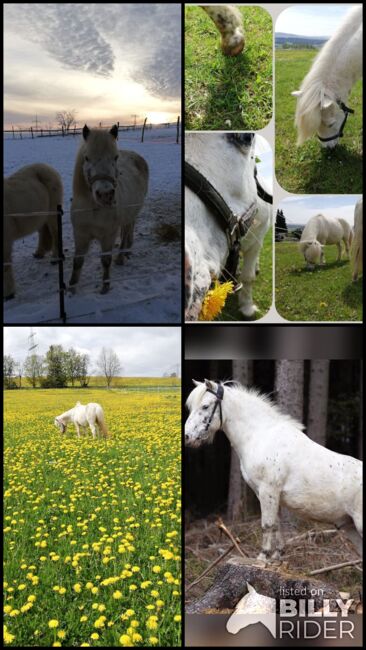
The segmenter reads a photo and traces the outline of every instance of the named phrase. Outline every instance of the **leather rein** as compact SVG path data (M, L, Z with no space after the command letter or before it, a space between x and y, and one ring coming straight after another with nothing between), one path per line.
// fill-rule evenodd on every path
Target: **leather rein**
M338 133L333 136L325 138L318 136L320 135L317 136L320 141L325 142L331 141L339 138L343 137L343 131L346 124L347 120L349 114L354 114L354 110L348 107L339 99L335 101L337 102L336 103L343 112L344 114L344 118L342 122L339 130Z
M220 428L221 430L223 421L222 414L222 402L224 394L224 388L223 386L219 381L217 389L217 392L215 392L211 389L207 388L206 390L211 393L217 398L214 404L213 409L205 427L205 431L207 431L212 421L217 408L219 408L220 418Z

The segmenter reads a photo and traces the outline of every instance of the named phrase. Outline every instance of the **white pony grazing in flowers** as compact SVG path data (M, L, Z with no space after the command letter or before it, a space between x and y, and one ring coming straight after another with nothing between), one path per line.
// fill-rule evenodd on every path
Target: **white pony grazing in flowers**
M219 429L225 433L239 457L242 476L260 500L263 536L262 550L258 559L279 558L284 546L280 528L279 512L280 506L285 506L304 518L331 523L340 528L351 538L361 555L362 547L362 462L352 457L334 452L311 440L303 431L303 425L279 410L268 397L261 395L255 390L246 388L239 384L229 385L211 381L197 382L193 380L195 387L186 401L190 413L185 426L185 441L188 446L197 447L206 442L212 442L215 434Z
M54 423L60 429L61 433L65 433L68 424L70 423L74 424L77 432L77 436L80 437L80 429L89 425L94 439L97 434L97 427L98 427L103 436L107 438L108 434L107 427L105 422L103 409L99 403L88 403L87 405L83 405L79 402L77 402L74 408L67 411L56 417Z
M297 144L301 145L316 132L323 147L333 147L338 143L340 135L343 131L344 121L350 111L347 106L348 96L353 86L362 75L362 5L357 5L351 9L338 29L322 48L316 58L309 72L302 83L299 91L295 91L291 94L297 96L297 102L295 122L298 132Z
M363 263L363 202L360 198L355 207L354 220L354 233L351 248L351 257L352 277L353 281L357 281L359 274L362 273Z
M53 257L58 257L57 242L57 205L63 202L63 188L61 178L57 171L48 165L41 163L35 163L22 168L4 180L4 296L7 301L15 296L15 285L12 267L12 252L13 242L37 231L39 235L38 247L33 255L37 258L42 258L51 248ZM17 217L16 213L22 215Z
M82 266L91 241L95 239L99 241L102 249L103 280L102 293L108 292L110 284L110 267L112 259L112 249L120 237L120 251L116 260L116 264L123 264L127 258L123 250L131 249L136 218L143 205L148 187L148 166L144 158L132 151L118 150L117 146L118 128L115 124L109 131L101 129L89 129L86 124L83 129L83 141L77 155L73 180L73 196L71 214L75 243L75 253L72 275L70 281L70 288L73 293L79 280Z
M345 249L348 257L352 238L352 229L349 223L345 219L326 216L319 214L309 219L302 233L299 245L300 252L304 255L305 260L310 268L317 264L325 264L324 249L324 244L333 244L337 245L338 251L338 256L337 261L340 261L342 256L342 240L344 243Z
M209 16L215 24L220 32L222 38L221 43L221 47L224 54L230 56L236 56L241 53L245 45L243 22L242 16L238 8L232 5L212 5L208 6L202 6L202 8Z

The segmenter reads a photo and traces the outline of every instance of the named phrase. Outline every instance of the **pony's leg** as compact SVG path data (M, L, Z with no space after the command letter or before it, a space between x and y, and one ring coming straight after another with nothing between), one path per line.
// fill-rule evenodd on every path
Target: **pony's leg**
M96 439L96 428L94 424L93 423L89 423L90 428L94 439L95 437Z
M342 247L341 242L339 242L335 245L337 245L338 254L337 258L337 262L341 261L342 255Z
M273 545L273 540L275 540L276 547L272 556L273 559L280 557L280 554L283 547L283 542L279 524L279 496L274 494L273 490L267 487L261 489L259 492L259 497L261 508L261 522L263 534L262 549L257 559L267 561L271 553ZM282 547L278 547L279 540L281 540Z
M243 50L244 44L244 34L242 17L239 11L236 7L222 6L201 6L203 8L213 21L219 30L222 37L221 46L222 50L225 55L234 56L238 55Z
M75 426L77 433L77 437L80 438L80 428L78 424L76 423L75 422Z
M347 258L348 260L350 255L350 251L349 240L345 236L343 240L344 242L345 250Z
M115 261L117 265L123 265L125 261L129 258L131 254L130 252L124 253L121 251L124 249L131 249L133 242L134 226L134 222L126 227L121 229L121 239L120 248L121 250L118 255Z
M36 250L33 255L37 259L43 258L48 251L52 249L52 238L51 233L47 225L48 224L44 224L38 232L38 245Z
M73 263L73 269L69 284L70 292L75 293L77 284L79 280L82 267L84 263L84 256L88 251L90 241L89 236L81 235L79 232L76 236L75 232L75 253Z
M15 298L15 286L13 273L12 262L12 240L4 238L4 296L5 300L9 300Z
M101 240L101 246L103 255L101 257L103 269L103 283L101 293L104 294L108 292L110 288L110 268L112 260L112 251L115 239L115 237L112 238L109 236Z
M249 319L254 317L257 309L253 302L252 289L253 282L255 281L256 275L256 267L259 254L260 246L256 240L253 245L249 250L245 251L243 265L240 277L240 280L243 286L238 295L239 303L239 308L244 317Z

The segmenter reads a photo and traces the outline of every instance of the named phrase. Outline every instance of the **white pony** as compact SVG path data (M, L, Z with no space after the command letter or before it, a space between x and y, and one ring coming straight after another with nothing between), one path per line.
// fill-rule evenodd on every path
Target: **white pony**
M221 46L222 50L225 55L234 56L238 55L243 50L245 42L242 16L238 8L232 5L212 5L210 6L202 6L202 8L214 22L221 34Z
M351 257L352 277L353 281L357 281L359 274L362 273L363 263L363 202L361 197L356 204L354 215L354 233L351 248Z
M253 390L237 385L229 386L205 379L204 383L193 381L196 386L188 397L187 404L190 413L185 426L185 443L194 448L205 442L212 442L216 431L220 429L225 433L239 457L242 476L260 500L263 537L262 550L258 559L265 560L270 556L275 559L280 557L284 545L280 530L279 509L281 505L286 507L305 518L331 523L346 530L360 553L362 546L360 538L362 534L362 462L354 458L334 452L314 442L303 433L303 425L283 413L266 397Z
M243 254L243 264L240 277L242 287L238 294L240 310L244 318L252 318L257 310L252 297L252 285L259 270L259 255L265 235L270 225L272 207L258 196L255 175L254 133L248 133L196 133L192 134L188 133L185 139L186 160L206 178L220 194L235 215L242 215L255 201L257 206L254 220L247 233L241 240L241 250ZM229 251L227 235L213 216L210 210L190 188L185 187L185 320L197 320L201 309L203 300L214 278L218 278L225 267Z
M299 91L295 91L291 94L298 97L296 111L295 122L298 132L297 144L301 145L316 132L323 147L334 147L338 142L344 126L343 122L348 114L346 106L349 94L353 86L362 75L362 5L357 5L351 9L338 29L323 47L315 59L309 72L302 83Z
M37 231L39 235L38 246L33 256L41 259L52 247L52 255L56 258L58 254L57 247L57 205L63 202L63 190L61 178L57 171L46 164L37 163L23 167L9 177L4 179L4 261L5 265L4 280L4 296L6 300L13 298L15 294L15 286L12 268L12 250L13 242ZM13 216L20 213L19 217Z
M148 186L148 167L144 158L132 151L117 150L118 127L114 125L110 131L99 129L90 129L85 125L83 129L83 141L77 155L73 180L73 196L71 214L75 243L75 253L72 276L70 282L70 289L74 293L91 239L99 240L102 250L103 280L102 293L108 292L110 281L111 252L119 236L120 238L120 251L115 263L123 264L127 256L121 251L132 248L133 235L136 218L143 205Z
M342 241L344 242L345 250L348 257L352 238L352 229L349 223L343 218L336 218L317 214L310 218L306 224L301 236L299 244L299 248L310 268L317 264L325 264L324 247L325 244L335 244L338 249L338 256L337 261L340 261L342 256Z
M77 436L80 437L80 429L89 426L94 439L96 436L98 427L103 436L107 438L108 434L107 427L105 422L103 409L99 403L89 403L86 405L82 405L79 401L73 408L56 417L54 423L60 429L61 433L65 433L68 424L70 423L74 424L77 432Z

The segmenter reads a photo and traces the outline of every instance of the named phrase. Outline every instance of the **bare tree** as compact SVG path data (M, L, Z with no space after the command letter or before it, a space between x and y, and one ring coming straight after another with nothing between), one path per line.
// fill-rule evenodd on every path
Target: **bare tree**
M77 110L73 109L68 111L64 110L56 113L56 119L59 126L67 132L72 126L76 125L76 111Z
M13 388L15 384L14 379L15 370L16 366L16 362L11 355L5 355L3 358L3 372L4 388Z
M36 388L37 384L41 380L44 364L44 362L42 357L36 354L32 354L27 357L24 364L24 373L27 380L33 388Z
M239 458L234 448L235 447L231 447L230 473L229 478L229 489L228 496L227 515L230 520L237 520L243 514L245 520L248 513L248 487L242 477ZM233 360L233 378L246 386L251 386L253 379L253 361L249 360ZM244 511L242 513L242 506Z
M307 426L307 433L310 438L321 445L325 446L326 442L326 432L328 405L329 371L329 360L325 359L311 361L309 393L308 419Z
M111 349L107 349L103 347L97 361L97 367L100 372L105 376L108 389L110 386L113 378L118 375L119 372L121 372L122 368L120 361L116 353Z

